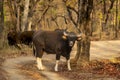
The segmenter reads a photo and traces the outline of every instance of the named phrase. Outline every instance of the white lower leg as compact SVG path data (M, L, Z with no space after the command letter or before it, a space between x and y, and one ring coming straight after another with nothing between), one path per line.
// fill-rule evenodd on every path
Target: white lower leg
M56 60L55 69L54 67L55 71L58 71L58 66L59 60Z
M67 64L68 70L71 70L70 61L71 60L67 60Z
M43 70L44 68L43 69L41 58L37 57L37 65L38 69Z

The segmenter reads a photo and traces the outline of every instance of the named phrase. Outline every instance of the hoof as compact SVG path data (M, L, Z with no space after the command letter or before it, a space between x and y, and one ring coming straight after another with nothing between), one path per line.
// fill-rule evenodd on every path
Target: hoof
M46 69L39 69L40 71L44 71Z
M37 65L37 68L42 71L44 70L44 68Z
M71 69L67 71L73 71Z
M43 67L38 69L42 71L45 70Z
M58 69L55 69L55 72L58 72Z

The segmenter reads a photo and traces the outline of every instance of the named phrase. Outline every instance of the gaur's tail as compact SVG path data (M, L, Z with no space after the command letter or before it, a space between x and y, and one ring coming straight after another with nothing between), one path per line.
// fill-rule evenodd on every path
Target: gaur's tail
M36 49L33 43L33 54L36 58Z

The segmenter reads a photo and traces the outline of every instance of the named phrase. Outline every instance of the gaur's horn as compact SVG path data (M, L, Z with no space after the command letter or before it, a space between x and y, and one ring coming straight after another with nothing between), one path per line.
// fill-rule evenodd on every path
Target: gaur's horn
M66 36L68 36L68 34L64 31L63 35L64 34Z
M82 33L81 33L77 35L77 37L81 37L82 35Z

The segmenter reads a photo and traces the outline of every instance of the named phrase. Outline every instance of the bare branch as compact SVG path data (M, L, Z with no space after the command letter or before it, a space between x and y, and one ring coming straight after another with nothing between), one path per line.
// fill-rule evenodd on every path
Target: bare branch
M69 8L67 8L68 13L69 17L73 24L77 27L77 24L74 19L73 20L72 14Z
M73 11L78 15L78 11L74 8L69 6L67 6L67 8Z
M77 32L81 32L78 28L78 20L79 16L78 18L79 14L78 12L75 8L68 6L70 5L66 5L66 4L68 0L63 0L63 1L65 4L68 14L68 15L70 19L74 25L74 27L79 31ZM76 22L72 15L72 11L76 13L77 17L77 18Z
M37 22L38 23L40 23L42 19L50 7L49 4L43 12L40 18Z
M110 0L111 2L111 4L106 15L105 24L107 23L109 16L109 15L111 12L111 10L113 7L115 0Z
M34 2L29 12L29 15L27 16L32 16L34 11L34 8L35 10L37 3L41 0L36 0L36 2Z
M59 16L60 17L64 19L65 24L67 24L67 20L65 16L59 15L58 15L54 17L51 17L52 21L54 21L58 28L59 26L56 20Z
M65 23L67 24L67 20L66 17L61 15L57 15L56 17L60 17L64 18Z

